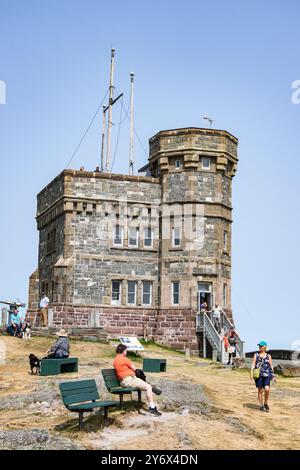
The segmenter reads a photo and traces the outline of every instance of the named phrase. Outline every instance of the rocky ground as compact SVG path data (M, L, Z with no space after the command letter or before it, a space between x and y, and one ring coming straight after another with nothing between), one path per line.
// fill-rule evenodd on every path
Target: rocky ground
M300 379L279 377L277 383L272 389L269 414L260 412L257 405L256 389L250 382L248 372L244 370L234 370L195 358L188 360L181 354L152 345L146 346L145 357L167 357L167 372L159 374L146 374L149 382L157 385L164 392L158 397L158 405L163 414L158 418L148 414L146 405L126 400L124 410L116 409L110 412L108 426L104 428L102 415L99 411L86 415L83 432L79 432L77 414L70 413L62 404L59 393L58 384L62 381L75 380L79 378L95 378L102 398L114 399L105 389L100 372L101 368L111 367L114 354L115 342L109 345L76 341L72 342L72 356L79 356L79 372L51 377L33 376L29 374L28 356L31 351L41 357L52 342L51 338L32 338L29 342L4 336L0 338L6 348L6 363L0 366L0 449L148 449L300 449L299 409ZM141 358L134 358L136 365L141 367Z

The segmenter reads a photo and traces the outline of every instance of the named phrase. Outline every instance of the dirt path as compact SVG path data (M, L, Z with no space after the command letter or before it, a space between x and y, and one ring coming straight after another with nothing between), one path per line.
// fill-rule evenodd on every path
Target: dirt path
M164 393L157 400L163 414L160 419L147 414L146 407L139 409L136 403L128 403L125 411L116 410L110 414L109 427L102 429L102 416L96 413L85 419L84 432L78 433L77 416L68 412L62 405L58 390L58 382L80 378L95 378L103 398L108 397L99 374L101 368L111 367L115 344L106 345L86 342L72 342L72 355L80 357L79 373L48 377L32 376L28 374L28 356L31 351L41 357L53 340L44 338L34 338L28 341L5 337L1 337L7 348L6 365L0 365L0 448L5 448L5 433L13 431L14 438L26 448L69 448L77 445L92 449L276 449L300 449L299 407L300 389L300 378L287 379L279 378L271 392L270 413L263 413L258 410L255 386L250 383L248 372L223 368L197 359L186 361L183 355L149 345L144 353L145 357L165 357L168 362L167 373L149 374L147 378L161 387ZM40 430L48 432L47 436L40 437ZM141 359L134 359L135 363L141 367Z

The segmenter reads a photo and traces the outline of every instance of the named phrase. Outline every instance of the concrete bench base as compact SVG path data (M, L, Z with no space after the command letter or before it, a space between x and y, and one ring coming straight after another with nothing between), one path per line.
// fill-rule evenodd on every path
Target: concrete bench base
M40 375L44 376L55 375L62 373L74 372L78 372L78 358L66 358L62 359L42 359L41 366Z

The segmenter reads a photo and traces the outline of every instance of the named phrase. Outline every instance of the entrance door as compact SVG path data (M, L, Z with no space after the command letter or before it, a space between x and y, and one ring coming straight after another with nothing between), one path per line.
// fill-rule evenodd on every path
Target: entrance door
M200 306L204 300L207 304L207 310L211 310L213 303L212 284L208 283L200 283L199 281L198 286L198 310L200 310Z

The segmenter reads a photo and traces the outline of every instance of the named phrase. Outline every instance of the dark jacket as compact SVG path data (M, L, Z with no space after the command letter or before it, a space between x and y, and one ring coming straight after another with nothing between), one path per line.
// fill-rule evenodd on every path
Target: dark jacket
M54 356L58 358L62 358L69 357L69 351L70 347L68 338L66 337L59 337L59 338L53 346L52 346L50 351L51 355L53 354Z

